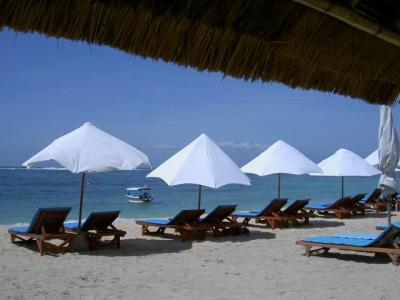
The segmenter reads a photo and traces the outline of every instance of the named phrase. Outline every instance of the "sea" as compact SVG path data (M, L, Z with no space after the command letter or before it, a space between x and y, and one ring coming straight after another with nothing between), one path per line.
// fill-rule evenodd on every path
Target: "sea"
M164 217L173 216L182 209L197 208L197 186L188 184L171 187L158 178L146 178L149 170L135 170L87 174L87 178L84 197L83 218L93 211L121 210L120 218L135 218ZM74 220L78 218L81 177L64 169L51 168L37 169L7 168L0 168L0 224L11 224L28 223L38 208L57 207L73 207L68 219ZM235 185L228 185L217 189L203 188L202 199L202 207L209 211L218 205L227 204L236 204L238 210L255 210L260 209L277 196L278 176L272 175L261 177L254 175L248 175L251 181L251 186ZM300 176L283 174L281 178L281 198L288 198L289 201L299 199L311 199L311 203L325 203L333 201L341 196L341 179L337 177L328 177L304 175ZM370 193L378 184L379 176L371 177L346 177L344 181L344 188L345 194L350 196L359 193ZM144 203L130 203L125 195L125 189L129 187L139 187L146 186L152 188L153 201Z

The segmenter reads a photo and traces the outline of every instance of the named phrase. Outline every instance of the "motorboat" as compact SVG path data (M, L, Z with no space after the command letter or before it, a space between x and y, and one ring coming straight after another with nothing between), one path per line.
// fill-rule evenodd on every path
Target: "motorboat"
M126 198L127 196L129 202L133 203L137 203L148 202L153 200L153 198L151 194L151 188L147 187L128 187L130 188L126 188Z

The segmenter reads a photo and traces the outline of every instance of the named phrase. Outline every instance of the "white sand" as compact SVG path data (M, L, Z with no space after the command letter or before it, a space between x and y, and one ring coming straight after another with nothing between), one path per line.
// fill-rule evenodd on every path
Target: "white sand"
M308 258L302 255L303 247L295 245L295 241L306 236L333 233L351 230L374 232L374 224L385 222L384 215L373 216L366 218L355 218L347 220L327 219L314 219L308 227L272 230L259 227L250 229L251 233L247 235L218 238L209 237L203 242L181 242L176 239L166 238L144 237L140 236L140 228L131 221L119 221L118 225L129 232L123 241L121 249L107 249L83 253L40 256L36 250L10 243L6 226L0 226L0 299L143 299L147 300L158 299L383 299L400 299L400 267L393 266L388 259L350 253L338 255L334 253L326 257L316 256ZM400 219L397 215L394 220Z

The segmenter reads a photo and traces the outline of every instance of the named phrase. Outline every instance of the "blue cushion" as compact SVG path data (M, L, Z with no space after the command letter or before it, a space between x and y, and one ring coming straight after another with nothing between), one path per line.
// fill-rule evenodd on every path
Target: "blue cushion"
M140 222L149 223L163 225L168 225L170 223L171 219L147 219L143 220L136 220Z
M372 233L354 232L344 232L342 233L338 233L331 236L336 237L349 238L356 239L360 239L373 240L377 238L380 234L381 233Z
M63 223L65 228L77 231L79 228L78 223L79 225L78 221L67 221ZM82 223L86 220L82 220L81 224L84 224Z
M311 209L326 209L328 208L333 204L331 203L327 204L317 204L309 205L306 207L304 208Z
M361 247L366 247L372 244L375 240L360 239L350 238L339 237L329 236L315 236L317 237L313 237L305 238L304 241L309 242L326 244L345 245Z
M237 217L257 217L260 213L261 212L245 211L238 211L234 213L233 212L232 216Z
M9 232L24 233L28 233L29 226L16 226L14 227L9 227L8 230Z

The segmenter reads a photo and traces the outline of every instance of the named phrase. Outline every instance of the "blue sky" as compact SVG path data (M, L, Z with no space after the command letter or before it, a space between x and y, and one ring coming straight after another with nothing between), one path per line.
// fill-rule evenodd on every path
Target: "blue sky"
M232 78L225 78L219 73L201 73L191 69L133 56L107 47L99 47L83 43L45 37L37 34L26 34L3 30L0 34L0 154L0 166L18 165L61 135L78 127L86 121L90 121L99 127L137 147L149 155L153 165L157 165L203 132L222 145L224 150L239 164L247 162L277 140L283 139L317 162L343 146L363 156L376 149L379 120L379 107L332 94L294 89L278 84L265 84L258 82L246 82ZM397 121L400 110L396 106L393 112Z

